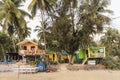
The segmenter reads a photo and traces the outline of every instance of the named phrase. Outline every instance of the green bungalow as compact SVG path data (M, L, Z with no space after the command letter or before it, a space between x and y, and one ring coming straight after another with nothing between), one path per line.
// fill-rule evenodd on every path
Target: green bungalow
M88 60L95 60L97 64L99 60L105 57L105 47L93 47L86 49L87 50L83 49L82 49L76 52L76 57L75 55L76 59L76 62L79 63L85 64Z

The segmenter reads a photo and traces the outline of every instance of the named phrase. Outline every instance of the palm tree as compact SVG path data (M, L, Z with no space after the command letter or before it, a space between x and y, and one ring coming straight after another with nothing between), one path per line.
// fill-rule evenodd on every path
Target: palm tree
M0 32L0 50L2 53L2 54L5 61L5 54L11 46L11 41L8 35L2 32Z
M106 47L106 50L108 54L106 55L110 54L108 55L112 54L112 55L117 53L118 54L119 53L120 46L119 48L120 40L120 34L118 30L117 29L109 28L108 29L105 33L105 35L101 37L101 45L102 45ZM117 52L117 51L118 51L118 52Z
M7 32L10 33L11 36L14 32L15 31L19 32L19 29L25 27L26 26L26 22L24 18L26 15L30 17L30 15L26 12L20 9L17 8L20 6L22 6L18 4L17 1L20 2L17 0L4 0L0 1L1 6L0 4L0 21L2 25L3 31L8 30ZM18 33L17 34L18 36Z
M79 20L78 25L83 29L79 30L85 33L83 34L86 34L87 38L88 37L93 34L99 33L103 31L104 25L109 24L110 22L110 18L104 15L103 13L112 13L112 12L111 10L107 10L106 8L109 3L109 1L107 0L82 0L81 3L79 10Z
M79 20L78 24L81 29L79 30L79 34L81 39L80 40L80 48L81 48L85 49L89 47L92 40L92 38L91 38L93 34L101 33L103 30L105 25L110 23L110 19L109 17L104 15L104 13L112 13L112 11L107 9L106 9L109 3L109 0L81 0L81 1L80 5L81 4L79 8L79 16L78 20Z
M47 20L45 20L44 23L45 30L42 26L36 26L37 27L33 30L39 34L37 35L39 38L40 40L42 38L43 40L43 34L44 30L46 31L45 32L46 34L50 32L50 27L48 27ZM42 21L41 24L42 25Z
M30 37L31 32L31 28L30 28L26 26L24 28L20 28L18 33L17 31L16 33L20 34L17 36L21 39L19 40L22 41L27 37L29 36Z
M15 43L16 44L14 39L13 39L16 35L19 37L17 37L20 42L21 38L20 36L26 35L25 30L27 29L24 29L28 26L26 26L26 22L24 18L26 16L32 17L28 14L28 13L18 8L22 6L20 3L22 3L20 2L25 0L1 0L0 3L0 22L2 23L0 23L2 27L3 31L3 32L7 32L9 35L12 41L14 48L13 52L16 52L16 47Z
M25 2L25 0L11 0L18 8L20 4L21 5L22 2Z
M34 18L35 14L36 16L37 9L39 9L41 13L41 17L42 21L41 20L42 23L41 24L43 28L43 29L45 29L44 23L45 17L44 18L45 14L46 11L49 15L49 12L52 12L53 10L53 5L55 4L55 0L32 0L28 8L30 11L31 9L31 12ZM45 30L44 30L43 31L44 43L46 43L45 32ZM46 44L45 46L45 52L46 50Z

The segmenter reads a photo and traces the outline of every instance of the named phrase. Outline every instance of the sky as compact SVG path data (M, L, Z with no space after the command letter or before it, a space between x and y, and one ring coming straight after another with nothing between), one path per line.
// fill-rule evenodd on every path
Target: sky
M110 4L109 9L113 10L114 14L113 12L113 15L111 15L112 20L111 24L111 28L112 27L119 29L120 32L120 0L111 0L111 6Z
M120 0L111 0L111 4L107 7L114 12L112 13L114 14L110 15L108 16L112 18L112 20L110 26L110 27L117 28L120 32ZM32 20L31 20L27 17L26 19L28 23L28 27L31 27L32 29L31 33L31 37L29 37L27 38L33 39L33 38L37 39L37 35L36 37L37 34L38 33L34 32L35 26L40 25L40 21L39 23L40 19L40 17L38 13L37 16ZM28 10L28 6L31 1L32 0L26 0L26 3L24 3L25 6L21 8L28 12L30 13ZM96 36L99 37L99 35ZM96 37L96 39L97 39L97 38Z

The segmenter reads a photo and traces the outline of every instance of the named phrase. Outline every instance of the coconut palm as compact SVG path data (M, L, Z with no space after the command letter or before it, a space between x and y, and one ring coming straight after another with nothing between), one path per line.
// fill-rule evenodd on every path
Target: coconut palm
M36 28L33 30L39 34L37 36L39 37L39 40L41 38L43 39L43 32L48 33L50 32L50 27L48 27L47 20L44 21L44 27L46 28L44 30L42 26L36 26ZM42 24L42 22L41 23ZM44 31L45 30L45 31Z
M26 15L30 17L30 15L26 12L20 9L19 10L19 6L21 6L19 1L17 0L3 0L1 1L0 2L0 21L2 25L3 31L7 30L8 33L10 33L10 35L14 35L13 34L15 31L18 32L19 32L20 28L24 30L23 28L26 26L26 22L24 18ZM16 34L18 35L19 33Z
M29 36L30 37L31 32L31 28L30 28L26 26L25 27L21 29L20 27L19 32L15 32L19 34L18 36L20 39L20 41L22 41L27 37Z
M17 38L20 42L21 38L20 36L26 35L25 30L26 25L26 21L25 21L24 17L27 16L31 17L28 13L18 8L22 6L20 3L22 3L20 2L25 0L1 0L0 3L0 23L2 27L3 31L8 33L11 39L13 44L11 44L15 47L14 48L13 52L16 52L16 47L15 43L16 44L14 39L12 38L16 37L17 34Z
M119 48L120 40L120 34L118 30L117 29L109 28L108 29L106 33L105 31L105 35L101 37L101 45L105 46L106 48L107 53L109 53L109 55L112 54L118 54L119 53L120 55L119 51L120 47Z
M79 22L79 24L82 25L84 30L88 30L86 32L90 33L88 34L98 33L104 30L103 29L103 28L105 24L109 24L110 20L111 19L103 14L104 13L112 13L112 11L105 8L108 6L109 2L108 0L82 0L81 4L82 4L80 7L79 12L80 10L79 19L80 17Z
M81 3L79 10L79 21L78 26L79 24L82 29L80 31L84 32L84 34L86 34L85 40L93 34L99 33L103 31L104 27L104 25L109 24L110 22L110 18L104 15L103 13L112 13L112 11L105 8L108 6L109 2L108 0L82 0Z
M22 2L25 2L25 0L11 0L18 8L20 4L21 5Z
M11 41L8 35L2 32L0 32L0 50L2 54L2 56L4 59L5 61L5 54L11 46Z
M34 17L35 16L38 9L39 9L41 13L41 17L42 21L41 20L42 24L41 24L43 28L44 29L45 29L44 22L45 18L44 15L45 17L45 12L47 12L48 13L53 11L53 5L55 4L55 0L32 0L28 8L30 11L31 9L32 16ZM44 43L46 43L45 34L45 30L42 31L44 31L43 34L44 39ZM45 52L46 50L46 44L45 46Z

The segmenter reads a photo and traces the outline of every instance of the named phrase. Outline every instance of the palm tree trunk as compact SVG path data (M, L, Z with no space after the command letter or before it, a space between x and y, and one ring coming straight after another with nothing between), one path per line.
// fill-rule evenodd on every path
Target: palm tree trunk
M4 61L6 61L5 52L4 48L2 44L0 44L2 50L3 58L4 56Z
M16 48L14 39L12 38L14 37L11 37L13 46L14 48L14 52L16 52Z
M43 15L44 17L44 10L39 9L41 10L42 23L43 31L43 36L45 47L45 54L46 52L46 43L45 32L44 19Z
M71 54L71 56L69 64L71 64L71 66L74 62L74 54Z

